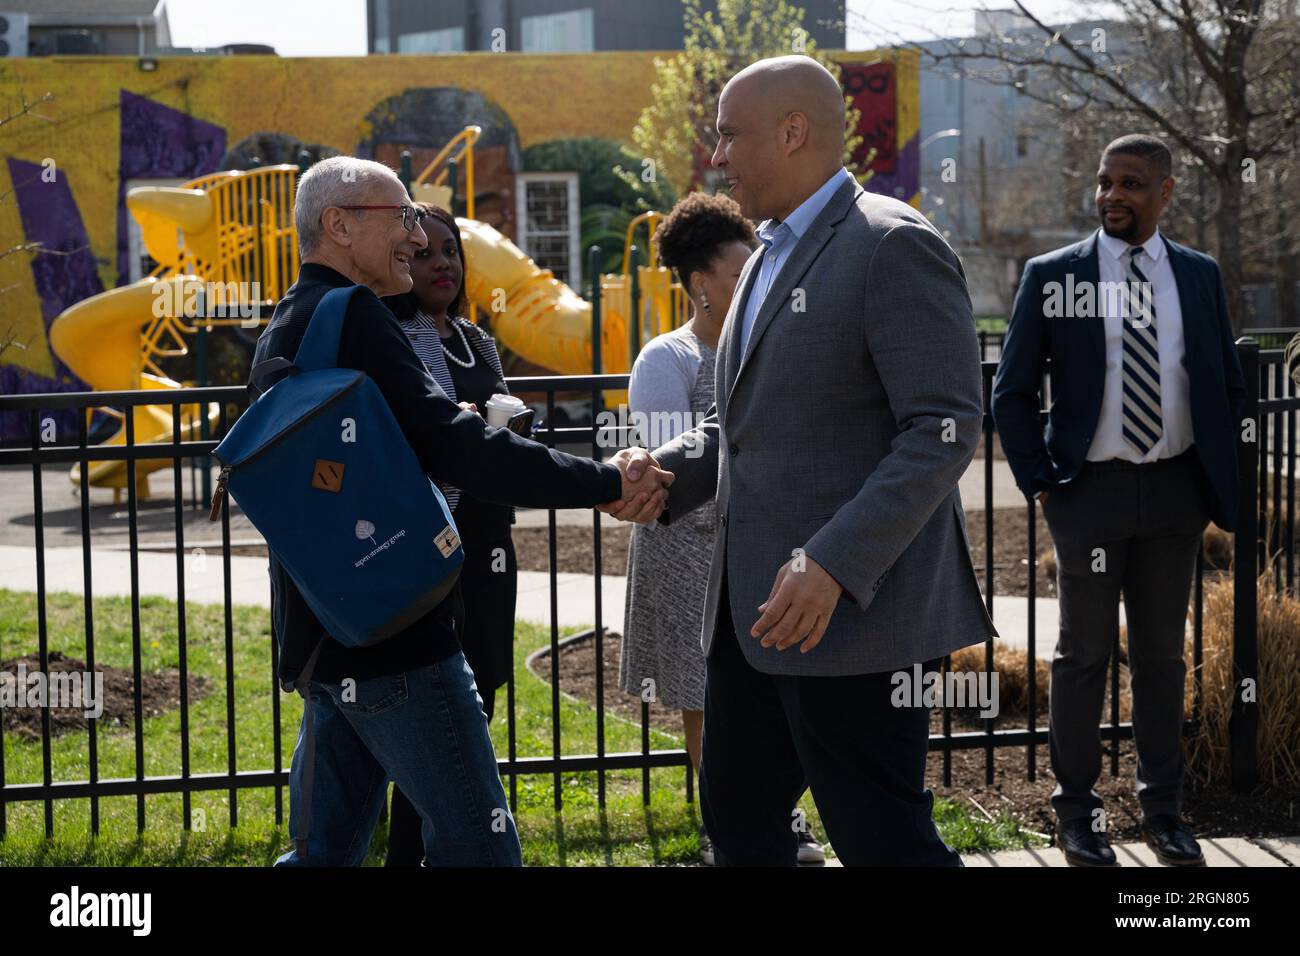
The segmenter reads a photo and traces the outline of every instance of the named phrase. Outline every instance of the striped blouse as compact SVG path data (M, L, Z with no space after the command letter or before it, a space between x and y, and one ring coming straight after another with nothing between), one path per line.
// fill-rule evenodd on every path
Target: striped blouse
M433 318L418 310L411 319L401 322L401 327L411 341L412 347L434 379L453 402L459 401L442 346L436 323ZM504 383L505 377L494 340L488 333L461 316L450 316L450 322L464 330L467 342L491 365ZM460 490L450 485L439 482L439 486L447 500L449 509L454 511L460 499Z

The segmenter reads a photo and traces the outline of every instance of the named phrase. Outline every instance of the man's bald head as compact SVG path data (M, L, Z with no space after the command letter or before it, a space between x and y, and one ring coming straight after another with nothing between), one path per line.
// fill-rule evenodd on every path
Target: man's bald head
M746 216L753 218L783 218L842 166L846 102L838 81L824 66L808 56L792 55L763 59L741 70L725 85L719 100L718 126L719 142L712 164L723 171Z
M807 56L788 55L760 60L741 70L725 86L721 96L739 98L744 102L752 99L755 108L766 113L774 125L793 112L803 113L809 122L813 149L838 157L842 155L845 120L845 99L839 82L822 64Z

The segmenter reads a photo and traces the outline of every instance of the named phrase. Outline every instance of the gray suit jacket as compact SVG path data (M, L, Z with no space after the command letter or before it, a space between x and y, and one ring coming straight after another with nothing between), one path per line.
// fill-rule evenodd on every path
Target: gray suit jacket
M747 661L762 673L816 676L850 675L895 670L997 636L982 600L970 555L957 483L975 452L983 416L980 359L968 291L959 259L928 221L908 205L845 182L799 240L757 314L745 356L740 355L740 323L763 249L756 251L743 270L718 347L714 407L703 424L653 452L662 466L676 473L663 523L715 499L718 521L701 639L706 655L713 644L724 561L732 616ZM821 642L813 651L764 649L749 632L780 568L800 548L845 587Z

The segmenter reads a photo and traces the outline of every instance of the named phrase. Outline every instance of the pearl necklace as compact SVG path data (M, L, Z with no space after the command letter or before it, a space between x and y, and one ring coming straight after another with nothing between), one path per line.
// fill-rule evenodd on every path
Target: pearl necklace
M469 344L464 332L460 325L449 318L449 323L458 334L469 358L468 362L461 359L447 348L439 335L439 343L446 357L460 366L468 369L475 367L476 359L473 351Z

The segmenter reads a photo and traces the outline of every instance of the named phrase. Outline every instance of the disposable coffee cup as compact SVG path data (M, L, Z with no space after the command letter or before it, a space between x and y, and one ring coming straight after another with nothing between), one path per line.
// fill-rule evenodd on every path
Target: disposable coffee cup
M494 394L486 404L486 417L488 424L494 427L505 427L511 418L527 410L528 406L519 399L510 395Z

